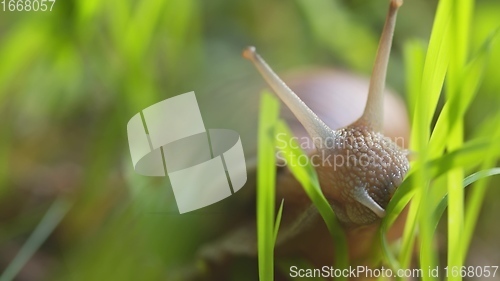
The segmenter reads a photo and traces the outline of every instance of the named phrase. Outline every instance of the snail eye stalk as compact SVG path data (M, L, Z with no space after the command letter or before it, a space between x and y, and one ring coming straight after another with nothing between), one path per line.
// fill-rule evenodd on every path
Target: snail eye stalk
M287 106L305 128L309 134L313 139L318 138L325 140L332 137L334 135L334 131L323 122L299 97L289 88L259 55L256 51L254 47L249 47L243 51L243 57L251 61L272 89Z
M396 20L397 12L403 1L401 0L392 0L389 9L384 26L380 41L370 82L368 97L364 112L359 121L360 122L371 127L374 131L381 131L383 118L383 95L385 84L387 70Z

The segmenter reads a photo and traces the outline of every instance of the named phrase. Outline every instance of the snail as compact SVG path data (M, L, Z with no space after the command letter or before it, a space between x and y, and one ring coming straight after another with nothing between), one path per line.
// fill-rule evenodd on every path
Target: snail
M367 101L363 112L359 118L350 124L344 124L346 120L334 120L335 128L326 124L333 122L321 118L293 91L274 72L260 56L254 47L248 47L243 53L243 57L251 61L272 89L290 110L302 126L291 126L296 135L301 135L305 131L314 142L315 149L310 149L311 160L316 156L322 157L333 156L342 157L350 163L346 162L342 165L315 165L322 190L347 234L350 259L361 263L371 249L375 232L381 220L385 215L385 209L396 189L401 183L409 168L406 150L382 134L384 119L391 115L384 112L384 103L389 103L398 114L392 116L401 116L398 130L390 132L390 136L405 136L407 132L406 112L402 103L391 95L384 97L386 75L397 11L402 4L402 0L392 0L379 44L372 76L369 83ZM276 242L276 256L301 255L317 266L330 265L333 258L333 251L327 249L333 245L327 229L317 211L289 171L281 170L277 178L277 199L284 198L285 206L281 225ZM255 221L237 228L216 242L202 248L200 255L205 262L211 266L224 263L233 256L242 255L253 256L257 255ZM294 82L292 87L304 91L311 87L313 79L317 85L334 76L359 81L340 72L321 71L314 79L307 78L308 82ZM335 95L349 95L349 93L336 93ZM308 100L307 96L301 94L304 100ZM360 99L358 94L352 100ZM213 269L212 274L217 275Z
M331 165L316 165L321 187L325 195L331 204L340 221L346 225L355 226L370 224L385 216L385 207L395 190L400 184L408 169L409 165L406 155L406 151L381 134L383 113L383 93L385 86L385 80L398 6L402 5L402 1L392 1L376 59L373 73L370 83L367 102L362 116L352 124L338 130L333 130L322 120L282 81L256 52L254 47L249 47L244 51L243 56L252 62L274 91L293 113L303 126L314 141L316 152L310 157L319 156L323 157L332 155L340 156L346 161L350 156L354 165L348 165L347 161L342 165L335 167ZM361 158L366 158L364 163Z

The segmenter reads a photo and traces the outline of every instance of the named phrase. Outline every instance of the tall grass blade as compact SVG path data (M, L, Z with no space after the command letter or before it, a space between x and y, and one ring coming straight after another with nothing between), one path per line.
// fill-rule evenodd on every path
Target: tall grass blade
M276 216L275 224L274 229L274 242L272 243L276 243L276 241L280 225L283 211L284 204L284 200L283 198L280 204L280 208L279 206L278 212Z
M462 188L466 188L473 183L486 178L497 175L500 175L500 167L480 171L466 177L463 181ZM449 197L447 193L440 201L437 207L434 212L432 223L434 229L436 229L441 218L446 208L449 204Z
M409 223L418 223L420 233L420 264L421 268L434 268L437 263L436 253L433 249L433 233L427 223L431 215L429 211L429 200L425 200L425 196L429 194L428 190L431 178L425 164L430 157L427 146L429 141L431 120L434 114L442 88L449 60L448 48L450 43L447 34L450 22L451 4L449 0L439 1L437 12L433 26L430 40L426 55L422 76L422 80L419 94L414 112L411 141L411 149L418 153L418 157L417 162L413 163L413 168L416 169L416 181L412 184L416 184L421 199L418 212L413 212L418 215L418 220ZM411 254L413 247L406 247L407 252L401 255L403 258ZM406 245L410 243L411 236L407 236L407 240L402 243ZM431 276L423 276L423 280L431 280Z
M274 252L275 230L274 216L275 208L275 184L276 176L275 149L274 145L275 125L279 115L279 103L269 92L263 92L261 100L258 134L258 149L257 194L257 224L258 254L259 274L260 280L272 281L274 277Z
M9 281L13 280L19 272L45 241L54 230L70 209L71 205L67 200L59 197L51 206L26 242L15 257L10 263L0 277L0 281Z
M347 244L344 232L340 226L330 205L322 192L314 167L308 162L304 165L290 165L290 163L301 163L299 159L304 158L305 154L300 148L300 147L290 130L284 122L280 120L277 124L275 133L280 135L281 140L285 140L289 145L279 148L283 153L285 160L289 163L288 167L294 176L301 184L307 194L323 218L331 235L335 242L335 252L336 268L348 268Z

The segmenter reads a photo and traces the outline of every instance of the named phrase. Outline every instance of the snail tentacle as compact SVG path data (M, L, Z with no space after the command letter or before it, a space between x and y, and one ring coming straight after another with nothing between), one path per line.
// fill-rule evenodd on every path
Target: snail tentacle
M370 82L368 97L364 112L358 122L361 122L371 127L375 131L381 131L383 118L383 92L384 92L386 76L388 64L396 21L397 11L402 4L402 0L392 0L390 6L386 19L380 41Z
M386 213L386 211L378 204L374 201L374 199L367 193L366 186L364 187L358 187L354 189L353 194L353 198L361 204L368 208L372 211L380 218L381 218L385 217Z
M251 61L255 66L262 76L274 91L293 113L305 128L310 136L314 139L320 139L325 140L334 137L334 131L327 125L302 101L279 77L262 58L256 51L255 47L251 46L244 50L243 57Z

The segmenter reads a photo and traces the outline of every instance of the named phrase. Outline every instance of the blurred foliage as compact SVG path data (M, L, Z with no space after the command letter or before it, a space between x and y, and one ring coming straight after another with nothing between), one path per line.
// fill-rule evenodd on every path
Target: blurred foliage
M70 210L21 271L17 280L163 280L171 269L189 263L199 245L239 220L238 216L225 213L221 206L179 217L168 180L142 177L133 172L127 145L126 125L130 117L144 108L168 97L195 90L208 127L223 127L218 121L239 116L256 123L256 116L249 114L251 105L240 99L223 111L231 115L210 111L204 106L213 103L223 108L228 96L240 96L248 92L258 98L258 89L264 85L249 64L241 59L240 52L246 45L256 45L262 54L279 71L313 65L343 68L365 75L370 73L378 39L387 7L386 1L343 0L247 1L209 1L179 0L159 1L109 0L64 1L58 0L52 12L0 12L0 229L0 270L7 267L52 205L67 202ZM409 38L428 42L436 1L406 1L399 15L387 83L404 95L405 85L402 58L403 45ZM496 67L500 62L500 39L492 43L489 65L479 92L467 114L465 136L488 133L475 130L480 123L498 126L491 114L498 111L500 100L500 81ZM490 249L498 249L500 230L488 227L499 208L493 198L500 196L498 191L484 203L484 212L472 253L488 256L500 263L500 257ZM477 50L486 37L499 25L500 3L494 0L477 1L472 33L473 51ZM243 144L255 142L256 130L242 133ZM245 147L247 153L253 149Z

